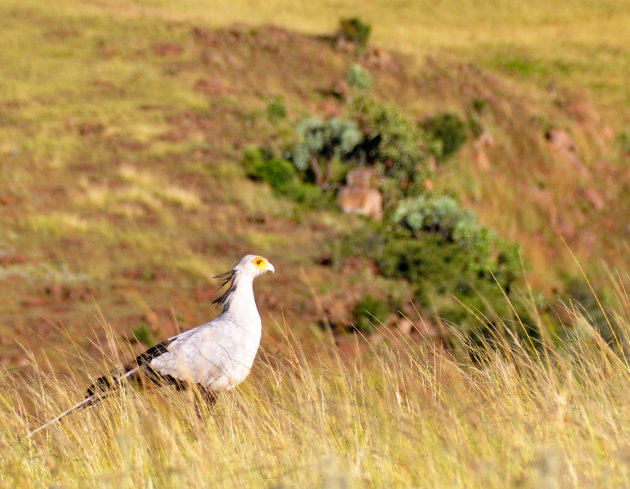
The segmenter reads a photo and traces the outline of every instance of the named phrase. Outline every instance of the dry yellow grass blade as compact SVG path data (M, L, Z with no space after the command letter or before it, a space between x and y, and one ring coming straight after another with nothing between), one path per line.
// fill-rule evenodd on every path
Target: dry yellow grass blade
M201 406L193 393L170 390L138 392L130 389L88 410L81 411L21 443L16 440L37 423L59 413L82 397L87 375L96 376L110 365L97 365L84 353L84 363L74 362L74 372L52 377L37 367L33 379L16 381L9 372L2 372L0 487L198 487L201 481L208 487L624 487L630 483L626 444L629 423L630 381L624 364L611 358L608 346L594 339L596 332L574 336L545 360L513 344L497 351L463 341L453 354L440 347L389 336L365 356L345 357L325 337L308 353L289 333L290 325L277 325L285 334L281 356L262 353L250 380L234 392L222 395L215 407ZM33 419L23 404L35 406Z

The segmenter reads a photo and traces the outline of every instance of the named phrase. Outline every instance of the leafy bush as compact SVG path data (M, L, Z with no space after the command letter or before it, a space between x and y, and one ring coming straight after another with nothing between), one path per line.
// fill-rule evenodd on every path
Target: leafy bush
M305 169L308 164L307 157L298 158L297 153L301 152L296 148L303 148L303 153L319 156L329 159L342 157L350 154L363 137L355 121L334 117L326 121L316 117L311 117L303 120L296 125L296 132L301 141L296 146L294 162L299 169Z
M289 185L283 187L280 193L285 196L297 202L304 204L309 207L320 208L330 205L333 201L334 196L329 192L325 192L319 187L313 184L296 181Z
M279 96L274 98L267 103L267 118L270 122L274 124L286 117L287 113L283 96Z
M423 183L430 174L425 163L429 154L444 154L445 141L437 138L418 127L414 120L403 113L395 106L379 102L366 94L354 96L350 105L350 119L336 117L326 120L316 117L310 117L302 120L296 126L297 142L289 149L287 156L295 165L302 181L315 183L323 189L329 188L331 184L341 182L346 172L334 170L337 162L350 163L361 162L374 165L380 177L380 189L383 195L386 211L393 208L400 198L424 193ZM446 136L438 131L438 136L447 138L446 144L453 145L448 136L452 133L446 130ZM446 118L447 122L440 127L448 127L453 122L451 118Z
M355 327L357 331L364 333L370 333L376 325L384 323L387 319L391 311L390 305L384 300L377 298L370 294L367 294L362 297L353 310L353 315L355 319Z
M400 170L406 172L412 171L416 163L426 156L421 147L422 135L413 120L405 115L396 106L380 103L368 96L360 95L351 100L351 112L354 119L356 119L364 134L370 138L378 141L378 145L373 156L375 160L385 163L391 173Z
M435 306L434 313L465 328L475 329L480 323L467 308L479 311L489 319L496 315L503 318L510 316L512 312L503 293L509 296L523 273L519 245L497 238L492 230L478 224L472 212L461 209L454 199L444 196L434 198L420 197L401 201L391 215L389 227L379 233L378 243L370 242L368 251L379 265L382 274L386 276L404 278L413 283L416 289L416 298L422 306L431 309Z
M340 33L342 37L356 44L361 48L365 48L367 46L371 32L372 27L370 25L363 22L358 18L348 18L340 20Z
M342 182L351 165L359 162L375 166L378 174L386 211L392 209L400 198L425 193L423 184L430 173L425 163L429 154L443 154L444 141L435 138L418 126L413 119L405 115L395 106L381 103L364 94L353 97L350 106L350 119L335 117L325 120L318 117L307 117L295 126L297 141L286 151L285 158L293 162L300 181L307 183L314 183L324 191ZM271 183L276 190L279 186L271 181L269 172L275 171L275 167L287 165L283 163L274 161L269 154L265 159L264 166L273 165L272 169L258 169L252 173ZM282 168L278 168L278 172L285 178L293 177Z
M373 79L369 71L364 68L359 64L355 63L350 67L345 76L346 80L351 87L353 87L364 90L368 90L372 87Z
M365 137L363 144L357 147L360 158L376 165L381 177L381 188L386 208L391 208L401 197L420 194L424 191L422 183L427 177L429 172L425 163L428 155L436 151L436 141L418 127L412 119L404 114L395 106L378 102L373 98L361 93L352 99L350 109L352 116L358 123Z
M298 175L295 165L290 161L276 156L258 147L250 147L245 150L243 161L246 172L249 177L267 182L276 192L298 202L314 207L322 207L326 205L332 200L330 195L325 194L318 186L300 181L297 177Z
M452 239L456 236L469 234L477 229L474 220L474 215L468 211L461 211L458 204L453 198L446 196L432 198L420 197L400 201L392 216L392 221L397 224L401 223L409 228L414 235L421 230L437 232Z
M466 129L466 124L456 114L450 113L442 113L428 119L421 126L435 139L441 142L442 150L435 154L439 158L445 158L455 153L465 142L467 138Z
M296 133L299 139L289 152L289 156L297 168L303 173L303 177L307 180L313 181L321 187L327 186L331 173L332 160L346 159L352 155L355 148L361 142L363 137L356 122L349 120L335 117L325 121L317 117L311 117L303 120L296 125ZM322 162L326 163L325 172L321 167Z
M261 148L255 147L250 147L245 150L244 159L243 163L247 173L251 177L260 179L269 183L274 190L280 190L296 180L297 173L293 164L289 161L264 152Z

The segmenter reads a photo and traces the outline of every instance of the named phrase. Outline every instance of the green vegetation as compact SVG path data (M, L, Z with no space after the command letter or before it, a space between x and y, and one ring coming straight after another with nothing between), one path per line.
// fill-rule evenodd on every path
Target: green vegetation
M368 90L372 88L373 82L373 78L369 72L359 64L355 63L350 67L345 76L346 80L350 86L363 90Z
M381 231L381 244L372 254L384 275L409 279L416 287L416 301L422 306L465 331L492 326L498 318L507 319L513 316L514 299L511 305L506 302L506 298L513 298L516 287L524 271L519 245L497 238L493 231L478 224L472 211L462 211L454 199L446 196L426 198L422 196L401 201L392 214L391 222L397 226L392 230ZM517 304L522 320L526 319L524 310ZM486 324L479 320L479 315L488 319Z
M372 28L370 25L365 23L358 18L349 18L340 20L340 33L343 38L355 43L356 43L359 48L363 49L367 46Z
M333 172L334 162L356 165L358 161L375 166L381 178L380 187L386 196L387 210L383 224L372 234L369 226L359 234L363 239L350 236L347 247L355 254L358 250L374 260L385 277L406 279L413 285L417 304L469 334L486 334L500 320L515 320L515 313L521 316L520 324L529 323L528 314L515 297L526 267L518 244L500 238L489 228L479 225L473 212L462 209L452 197L427 194L420 181L425 175L422 164L427 155L425 148L430 146L439 158L451 156L466 142L466 124L454 114L442 113L428 119L422 124L423 130L394 105L380 103L372 97L360 96L351 100L349 111L353 119L331 118L325 121L316 117L306 118L296 125L295 136L299 141L291 145L288 154L293 163L256 148L246 150L244 162L249 174L268 182L274 190L297 199L293 187L314 182L322 189L343 181L345 171ZM387 302L368 294L353 308L357 331L370 332L375 323L383 322L391 310ZM473 103L474 113L482 113L483 104ZM518 334L531 334L523 329Z
M412 119L393 104L385 104L368 95L359 95L352 99L350 106L350 113L357 121L365 136L364 152L365 159L376 164L382 178L380 187L383 194L386 208L393 207L401 196L414 195L422 192L422 186L429 173L425 164L428 156L439 148L439 143L422 131Z
M132 332L135 339L139 342L149 347L153 346L157 343L154 338L151 330L147 324L141 324L133 328Z
M245 150L243 162L248 175L251 177L259 178L264 181L268 182L273 189L282 192L282 190L293 184L297 178L297 172L295 166L290 162L284 159L269 154L265 154L261 148L251 147Z
M285 118L287 115L284 98L281 95L270 100L267 105L267 119L272 123L276 123Z
M428 119L424 122L422 126L427 133L438 143L435 156L441 159L447 158L455 153L467 141L466 129L466 125L456 114L448 113L442 113Z
M308 181L312 181L321 187L326 189L334 178L333 166L336 161L350 159L355 149L362 139L356 122L335 117L324 121L317 117L310 117L299 122L296 126L297 143L290 149L290 156L296 167L304 173L304 178ZM324 170L320 167L324 165Z
M322 206L327 204L325 196L319 186L299 180L297 170L294 164L290 161L273 155L257 147L251 147L245 150L243 161L247 174L251 177L267 182L278 194L283 195L309 206Z
M370 294L366 294L356 305L353 312L353 316L355 320L355 327L357 331L366 334L371 332L380 325L384 324L389 315L392 313L391 305L385 300L377 298Z

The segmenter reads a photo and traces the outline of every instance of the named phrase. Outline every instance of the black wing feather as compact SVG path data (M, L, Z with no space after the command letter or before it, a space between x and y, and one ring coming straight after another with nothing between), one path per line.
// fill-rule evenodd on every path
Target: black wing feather
M168 351L168 347L177 337L173 337L155 345L136 357L135 362L124 366L124 372L119 370L98 378L87 390L87 396L89 397L106 392L118 389L121 385L120 377L126 373L136 369L139 375L134 374L131 376L135 379L143 383L140 375L153 383L160 385L162 384L163 377L149 365L151 361ZM170 381L167 383L175 383Z

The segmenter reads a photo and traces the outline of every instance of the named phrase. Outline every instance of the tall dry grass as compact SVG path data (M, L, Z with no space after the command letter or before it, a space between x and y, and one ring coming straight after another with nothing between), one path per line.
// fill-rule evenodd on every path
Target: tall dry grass
M569 331L559 347L544 333L544 346L534 351L525 342L509 341L510 327L497 332L497 347L476 346L459 337L449 351L435 344L387 334L385 340L362 354L342 354L327 335L307 350L286 324L276 325L285 335L272 354L262 350L251 377L234 392L223 394L212 408L198 402L193 393L170 390L140 392L130 389L90 409L81 411L29 440L19 440L27 431L82 398L87 381L117 361L96 362L82 351L65 352L71 364L64 374L49 374L45 366L35 367L32 379L19 379L10 372L2 372L0 399L1 452L0 487L114 487L119 488L196 487L496 487L569 488L630 486L630 368L615 343L606 344L578 308L568 307L580 326ZM616 316L619 344L624 343L630 331L625 298ZM103 345L128 357L125 345Z

